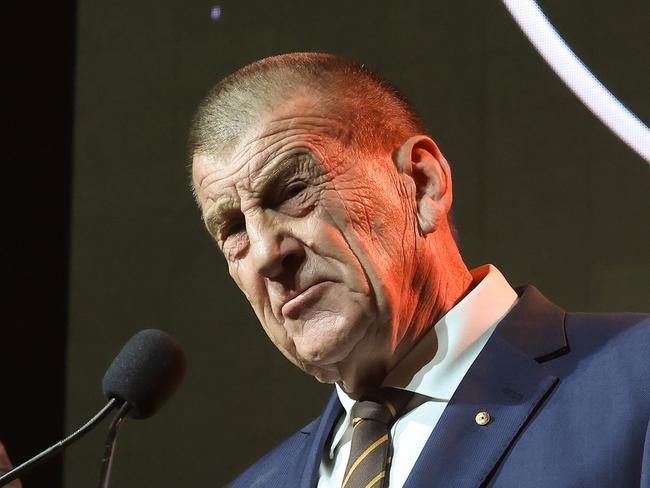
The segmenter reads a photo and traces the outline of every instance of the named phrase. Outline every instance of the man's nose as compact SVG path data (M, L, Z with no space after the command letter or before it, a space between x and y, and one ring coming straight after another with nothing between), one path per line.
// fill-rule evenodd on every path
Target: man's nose
M304 258L305 252L302 243L276 222L265 220L258 223L249 234L250 244L249 254L258 273L270 279L279 279L288 273L293 275Z

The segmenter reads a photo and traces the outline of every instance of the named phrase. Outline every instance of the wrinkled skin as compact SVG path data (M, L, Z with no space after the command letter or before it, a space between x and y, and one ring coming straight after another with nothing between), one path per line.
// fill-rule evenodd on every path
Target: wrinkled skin
M421 270L420 249L435 225L427 227L418 212L426 214L434 207L417 202L416 178L397 170L391 155L361 156L347 146L349 136L342 121L327 117L310 97L299 97L268 115L239 141L238 145L226 155L196 154L193 163L193 178L206 226L226 258L231 276L245 294L269 337L284 355L295 364L322 382L336 382L353 395L377 384L418 338L412 322L428 323L447 306L442 288L424 314L417 310L422 286L430 282L441 284L440 277ZM446 215L447 205L437 213Z

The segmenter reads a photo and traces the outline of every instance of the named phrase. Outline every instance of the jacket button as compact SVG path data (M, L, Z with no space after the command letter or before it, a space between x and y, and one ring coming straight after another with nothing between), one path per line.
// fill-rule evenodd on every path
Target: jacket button
M490 421L491 417L488 411L483 411L476 414L475 421L478 425L483 426L487 425Z

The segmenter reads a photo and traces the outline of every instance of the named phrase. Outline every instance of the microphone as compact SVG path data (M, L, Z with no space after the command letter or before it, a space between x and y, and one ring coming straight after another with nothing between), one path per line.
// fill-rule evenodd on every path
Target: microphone
M154 414L176 390L180 384L186 371L186 357L184 352L171 336L161 331L153 329L146 329L134 335L125 345L107 370L102 383L104 394L109 401L93 418L72 434L33 457L0 477L0 487L4 486L37 465L55 455L71 444L77 441L98 424L115 408L120 408L111 426L101 475L100 486L107 486L117 428L124 416L139 419L147 418Z
M131 338L116 357L106 372L102 384L104 394L108 400L118 399L123 403L109 428L101 468L98 488L109 488L113 457L119 427L125 415L137 419L147 418L154 414L176 390L183 379L186 369L186 358L184 352L170 335L155 329L148 329L140 332Z
M146 329L134 335L125 345L105 373L102 384L104 395L109 400L113 398L129 404L126 416L136 419L143 419L152 416L178 388L186 372L186 357L184 352L171 336L164 332L154 329Z

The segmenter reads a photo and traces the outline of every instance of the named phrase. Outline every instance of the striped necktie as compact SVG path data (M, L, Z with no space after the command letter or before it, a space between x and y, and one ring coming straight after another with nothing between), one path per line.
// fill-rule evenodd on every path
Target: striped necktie
M390 388L382 388L356 402L352 408L351 412L353 420L353 431L350 455L341 488L379 488L388 486L388 473L392 456L392 449L390 435L390 427L414 394L405 390Z

